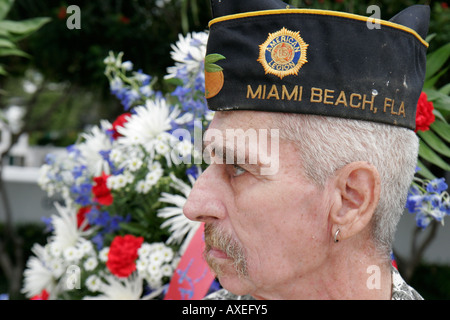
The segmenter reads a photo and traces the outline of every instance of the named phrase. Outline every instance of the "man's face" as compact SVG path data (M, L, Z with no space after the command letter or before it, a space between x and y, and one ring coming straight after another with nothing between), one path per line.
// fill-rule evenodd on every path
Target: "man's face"
M206 244L205 257L210 266L217 275L223 287L236 294L251 294L256 297L277 298L270 295L282 288L287 290L300 277L306 277L316 271L326 258L326 249L329 238L328 210L330 205L327 195L327 188L321 190L305 178L299 158L299 151L291 141L279 140L279 148L271 148L277 153L278 169L271 174L261 175L263 164L247 161L243 164L227 163L225 153L230 151L222 147L234 145L235 152L240 148L245 148L246 160L251 159L253 153L268 152L253 145L232 143L235 139L226 135L226 129L258 130L270 128L271 122L270 113L240 111L217 112L209 128L223 133L223 139L211 139L205 142L206 149L211 153L211 164L197 180L185 206L184 213L190 219L205 222L205 240Z

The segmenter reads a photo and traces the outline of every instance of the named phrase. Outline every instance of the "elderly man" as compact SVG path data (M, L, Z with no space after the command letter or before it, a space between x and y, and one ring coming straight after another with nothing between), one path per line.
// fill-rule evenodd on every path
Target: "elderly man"
M419 143L414 132L416 104L423 85L427 43L423 40L427 34L429 10L427 6L413 6L401 12L389 21L369 20L365 17L333 11L294 9L277 0L212 0L213 18L211 22L206 59L206 93L209 108L216 111L204 140L211 163L197 181L184 208L187 218L205 223L205 258L224 288L206 299L421 299L420 295L406 284L390 262L390 252L397 223L403 211L408 188L414 175ZM239 133L257 132L257 139L241 139Z

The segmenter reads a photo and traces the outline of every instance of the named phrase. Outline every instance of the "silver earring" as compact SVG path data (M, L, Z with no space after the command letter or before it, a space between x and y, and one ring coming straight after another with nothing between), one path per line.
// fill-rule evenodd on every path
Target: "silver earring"
M334 243L338 243L339 241L337 238L338 235L340 231L340 229L337 229L334 235Z

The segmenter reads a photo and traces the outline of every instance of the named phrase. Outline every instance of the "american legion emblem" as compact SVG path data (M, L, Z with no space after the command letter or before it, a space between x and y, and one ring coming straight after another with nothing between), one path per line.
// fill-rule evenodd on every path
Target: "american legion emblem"
M279 77L281 79L286 76L291 75L297 75L301 67L307 62L306 55L308 44L306 44L300 35L300 31L294 32L283 27L282 29L274 33L270 33L266 41L260 45L260 52L257 61L261 63L264 68L266 74L272 74Z

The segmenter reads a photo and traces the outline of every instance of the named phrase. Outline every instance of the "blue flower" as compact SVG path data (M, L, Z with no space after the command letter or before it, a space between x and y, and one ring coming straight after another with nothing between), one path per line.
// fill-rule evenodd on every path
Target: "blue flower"
M72 170L72 174L74 178L75 179L76 179L83 176L84 173L87 168L85 165L81 165L74 167L74 169Z
M76 195L75 203L82 205L80 206L86 206L90 204L91 204L92 184L88 183L83 183L79 185L72 185L71 190L72 193Z
M45 163L49 165L51 165L55 164L56 160L56 156L52 154L47 154L45 157Z
M81 155L81 153L77 146L75 144L73 145L69 145L66 149L69 154L73 154L77 157Z
M441 203L440 210L446 214L446 215L450 215L450 201L448 200L446 201L444 201Z
M152 78L150 75L143 73L143 72L140 68L134 75L134 77L143 85L141 86L145 86L149 84Z
M92 243L96 244L97 250L101 250L103 247L104 241L104 237L103 233L100 232L95 235L95 236L91 238Z
M44 223L45 227L44 232L45 232L49 233L54 231L53 225L52 222L52 218L50 217L41 217L41 221Z
M426 188L427 192L431 192L430 193L434 192L439 194L446 190L447 190L448 186L445 182L445 178L437 178L432 180L427 184Z
M424 196L420 195L409 195L407 199L406 206L406 207L410 213L417 213L420 209L424 200Z
M140 97L139 92L134 89L125 89L123 92L123 94L120 99L121 99L121 102L125 109L125 110L129 110L133 104L135 102L140 99Z
M187 169L186 170L186 175L189 176L189 175L193 177L195 180L198 178L199 172L199 168L197 166L193 166Z
M421 212L416 215L416 222L417 226L424 229L429 225L432 220L432 218L428 215L425 214Z

